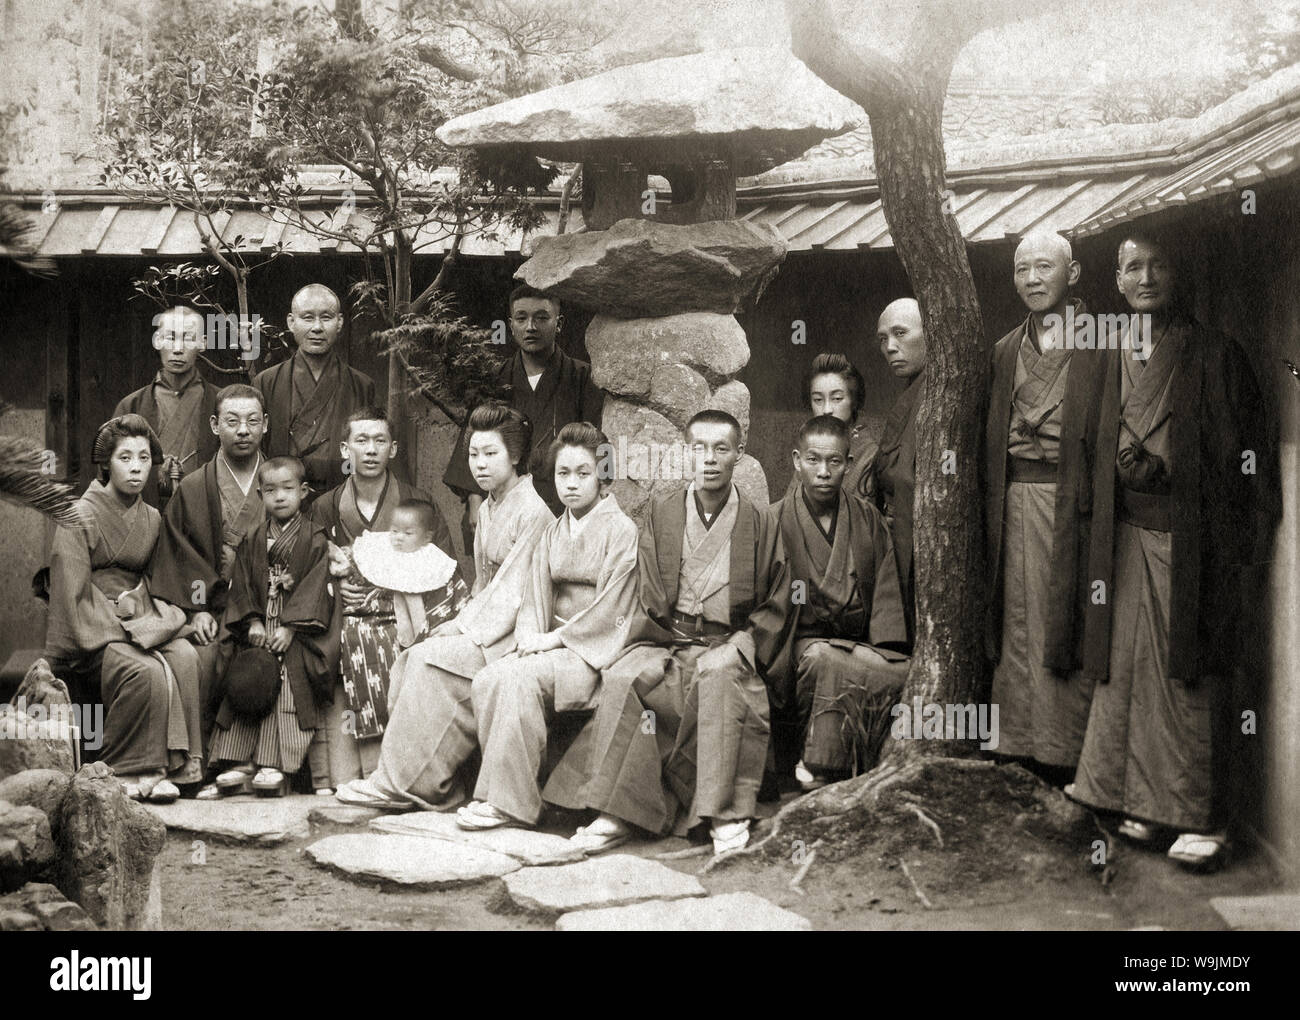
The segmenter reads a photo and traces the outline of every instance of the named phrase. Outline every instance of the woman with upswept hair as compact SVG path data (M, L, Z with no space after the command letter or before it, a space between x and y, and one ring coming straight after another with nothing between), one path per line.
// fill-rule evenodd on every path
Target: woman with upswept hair
M467 431L469 472L483 494L474 536L475 581L472 596L457 617L440 625L427 639L400 654L390 672L389 693L390 714L380 747L378 768L368 777L340 785L335 796L344 803L383 807L449 808L465 798L457 775L478 744L470 694L471 680L480 670L513 650L516 617L530 573L533 551L542 533L555 518L535 489L527 468L532 425L520 412L498 402L481 404L470 415Z
M66 680L77 704L103 703L105 714L101 759L114 768L130 796L164 802L178 798L178 785L202 780L197 652L183 637L189 629L181 609L151 598L143 576L160 530L160 513L142 500L141 493L162 450L156 435L143 417L129 413L112 419L98 429L91 457L100 470L77 505L84 522L83 528L61 527L55 532L51 552L48 623L45 655L56 675Z

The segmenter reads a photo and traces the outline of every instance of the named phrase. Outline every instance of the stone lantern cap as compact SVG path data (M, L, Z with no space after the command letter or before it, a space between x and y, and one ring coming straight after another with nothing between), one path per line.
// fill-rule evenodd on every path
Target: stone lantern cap
M793 158L826 138L843 133L866 121L861 108L829 87L790 52L777 48L734 48L666 58L616 68L600 74L504 102L450 120L437 130L437 137L449 146L472 147L485 151L511 149L562 162L628 160L646 166L705 158L730 159L734 174L745 175Z

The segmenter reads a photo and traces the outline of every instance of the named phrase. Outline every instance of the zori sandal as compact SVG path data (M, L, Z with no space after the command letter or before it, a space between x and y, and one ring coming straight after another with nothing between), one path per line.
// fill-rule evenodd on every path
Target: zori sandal
M217 775L216 786L222 795L232 795L252 792L252 782L255 770L252 765L234 767Z
M1193 833L1183 833L1178 836L1168 851L1167 856L1190 870L1205 872L1216 870L1222 867L1226 860L1230 847L1225 831L1211 834Z
M258 770L251 782L252 789L257 795L279 797L284 796L287 786L287 780L284 774L278 769L265 767Z

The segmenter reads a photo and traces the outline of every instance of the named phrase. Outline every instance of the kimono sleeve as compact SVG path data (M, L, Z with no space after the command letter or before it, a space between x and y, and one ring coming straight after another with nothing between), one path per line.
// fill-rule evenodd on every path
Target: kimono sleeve
M530 583L535 551L548 524L553 520L548 513L539 512L519 519L517 533L506 556L495 574L483 589L470 600L457 619L457 627L481 647L488 648L513 633ZM476 545L485 540L481 530L475 536Z
M209 611L219 616L223 610L226 586L211 558L211 553L201 549L190 535L201 526L199 518L206 524L206 507L201 515L189 500L194 487L181 484L163 512L160 535L151 558L149 569L150 590L153 595L187 612ZM196 588L196 582L201 582L202 588ZM199 601L194 601L197 595L203 595Z
M329 629L335 601L329 590L328 555L324 535L317 533L312 536L312 547L306 571L302 577L298 579L283 606L280 618L282 624L302 633L321 634Z
M70 657L94 651L112 641L125 640L126 636L107 598L92 583L90 553L87 541L94 528L93 521L87 520L85 532L73 528L57 527L52 542L50 568L48 628L45 649L53 657ZM83 516L91 517L84 509Z
M605 397L605 392L594 383L590 366L584 364L581 385L581 396L580 419L600 427Z
M576 614L557 631L563 645L578 654L592 669L601 670L612 664L625 648L638 594L638 536L635 523L620 514L607 525L612 530L606 539L603 557L597 573L595 598L591 604Z
M872 543L876 560L870 607L869 640L872 645L901 650L908 648L908 642L904 611L895 553L889 531L879 513L867 503L863 505L869 512Z
M229 638L244 639L249 625L255 620L261 620L265 614L266 578L255 576L252 548L253 538L246 534L237 549L223 619L223 640Z
M763 592L744 629L753 639L753 666L764 675L780 675L788 663L782 654L790 643L789 638L793 630L794 616L791 598L791 573L779 527L779 511L782 504L777 502L763 514L757 538L755 577L757 592Z

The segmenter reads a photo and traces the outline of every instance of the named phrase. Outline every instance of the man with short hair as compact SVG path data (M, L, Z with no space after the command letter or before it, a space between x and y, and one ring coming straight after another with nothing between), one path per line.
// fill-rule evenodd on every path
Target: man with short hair
M352 574L333 570L337 594L332 632L333 648L339 651L339 681L329 723L331 769L334 785L368 776L378 766L379 746L387 710L362 714L355 706L387 696L389 672L399 651L390 637L396 626L391 598L386 603L378 589ZM322 528L331 544L340 550L350 546L364 531L390 531L394 515L402 503L416 499L432 504L428 495L397 477L389 466L398 453L385 409L365 406L352 410L341 429L338 450L346 481L318 497L311 510L312 521ZM468 589L458 566L447 586L425 597L431 627L454 616L468 597ZM433 544L454 559L455 554L448 527L433 505ZM352 711L344 727L344 711Z
M744 449L739 422L723 411L705 410L688 422L685 440L694 453L694 479L687 488L653 499L639 532L640 604L631 648L602 673L601 702L583 734L553 773L543 796L561 806L596 809L601 815L572 838L589 853L603 852L625 841L632 825L656 834L668 832L680 817L683 830L708 821L715 852L736 849L746 844L767 754L768 706L766 686L754 669L754 643L747 618L767 596L767 569L757 555L772 544L765 539L766 516L731 482L735 466Z
M1147 236L1128 235L1118 249L1117 287L1138 319L1121 325L1119 338L1110 338L1100 401L1088 578L1095 593L1086 606L1084 671L1097 682L1075 781L1066 793L1091 807L1124 814L1121 833L1138 842L1153 843L1163 832L1181 833L1167 852L1176 861L1199 869L1219 861L1226 846L1231 787L1223 781L1233 768L1231 674L1239 642L1238 571L1263 552L1252 547L1257 534L1267 536L1278 504L1278 482L1259 392L1248 356L1236 342L1180 313L1174 302L1176 270L1162 245ZM1135 337L1134 324L1151 335Z
M272 424L267 432L266 451L269 456L291 455L303 460L313 497L344 482L343 468L337 445L344 421L355 408L376 404L375 383L369 376L345 364L335 349L344 324L341 302L332 289L318 283L305 286L294 295L287 323L298 349L291 358L258 374L254 383L262 393Z
M1029 316L995 344L991 354L992 386L985 438L987 612L984 651L994 666L991 701L1000 707L999 755L1025 759L1046 777L1063 786L1072 777L1085 732L1093 685L1081 672L1082 615L1087 599L1088 514L1086 508L1095 433L1092 429L1105 360L1096 350L1077 349L1066 325L1082 324L1083 304L1068 293L1081 274L1067 239L1046 230L1024 236L1014 252L1013 280Z
M146 419L159 437L164 456L162 463L155 465L143 494L146 501L161 508L173 494L180 480L210 460L217 450L217 441L208 424L213 414L217 388L202 378L196 365L205 344L204 318L192 307L175 305L156 316L152 343L160 358L160 369L151 382L123 398L115 408L114 417L129 413L139 414Z
M752 618L757 667L767 682L772 711L773 763L780 780L800 753L809 777L802 781L810 788L870 767L874 762L864 760L901 689L908 669L908 640L893 544L881 513L863 499L840 490L848 463L849 437L846 425L833 415L820 415L803 424L792 458L801 485L767 510L768 548L760 551L760 561L773 563L769 601Z
M163 515L161 531L150 562L149 583L152 594L185 610L193 627L192 639L199 653L201 712L205 752L224 692L221 688L228 649L219 642L219 627L224 611L237 548L247 532L265 516L256 479L262 459L260 445L268 423L260 391L246 384L235 384L219 391L208 426L220 445L215 457L183 478Z
M547 451L561 428L571 422L586 421L600 427L604 393L591 380L591 367L587 362L572 358L559 349L556 340L564 322L558 299L523 283L510 293L510 333L518 349L502 368L499 378L504 400L532 422L532 444L528 456L534 487L556 516L561 516L566 509L556 493L552 473L546 462ZM443 482L467 504L463 533L467 550L472 546L472 535L482 495L468 469L468 430L462 430L443 477Z

